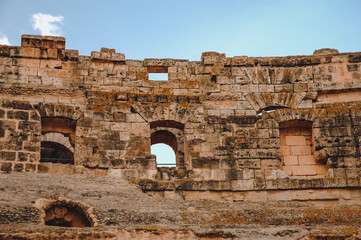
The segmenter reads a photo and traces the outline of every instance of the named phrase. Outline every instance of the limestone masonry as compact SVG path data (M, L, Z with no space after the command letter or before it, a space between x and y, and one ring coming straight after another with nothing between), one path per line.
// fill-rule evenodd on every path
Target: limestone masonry
M137 184L145 194L168 201L212 200L234 202L301 201L324 207L344 206L348 213L361 211L360 171L361 167L361 53L340 53L334 49L318 49L310 56L266 57L227 56L216 52L204 52L199 61L176 59L154 59L134 60L126 59L124 53L116 53L114 49L102 48L100 52L95 51L89 56L79 56L78 51L65 49L65 37L22 35L21 47L0 45L0 173L4 173L24 172L70 175L76 174L95 175L101 179L115 178ZM81 199L67 199L60 196L37 203L44 212L37 213L46 225L81 227L96 227L105 223L97 218L102 214L91 212L92 204ZM152 144L163 143L171 146L176 155L175 167L160 167L150 151ZM334 233L338 236L358 238L361 216L357 213L358 219L350 223L342 219L336 224L357 225L349 234ZM169 79L162 81L148 80L151 73L165 73ZM184 239L195 239L213 236L183 232ZM234 239L239 235L217 234L212 237ZM147 238L138 231L137 239ZM256 220L241 224L258 224ZM81 217L76 217L78 212L84 213ZM118 230L116 236L125 235ZM314 239L309 235L306 239Z

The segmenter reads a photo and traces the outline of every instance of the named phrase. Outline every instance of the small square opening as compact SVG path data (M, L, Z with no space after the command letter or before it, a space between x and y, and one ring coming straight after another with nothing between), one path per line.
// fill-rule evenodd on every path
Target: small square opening
M152 81L168 81L168 73L149 73L148 75L148 79Z
M168 81L168 67L164 66L149 66L148 69L148 80L155 81Z

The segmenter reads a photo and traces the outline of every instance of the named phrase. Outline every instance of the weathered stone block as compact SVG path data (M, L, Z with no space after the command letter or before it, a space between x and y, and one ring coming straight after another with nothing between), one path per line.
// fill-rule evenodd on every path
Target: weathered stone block
M25 164L25 172L35 172L36 170L36 164Z
M231 189L234 191L239 191L254 190L254 180L234 180L232 181L231 182Z
M91 56L79 56L78 50L65 50L65 38L23 35L22 47L0 47L0 82L4 85L0 107L0 149L1 171L34 171L34 167L38 164L37 172L72 174L72 167L49 163L40 163L42 134L49 132L39 121L51 117L68 118L76 121L76 131L72 133L60 130L55 131L70 139L74 146L74 160L78 167L92 167L82 172L108 174L114 174L123 178L158 178L162 184L153 182L148 184L159 191L179 189L183 191L198 190L205 191L192 196L219 199L247 199L246 194L224 194L205 192L209 190L248 191L282 188L282 194L269 194L269 199L315 200L308 191L303 199L300 191L295 196L290 193L296 189L311 189L355 187L360 165L359 161L361 138L361 112L359 104L360 53L339 54L333 50L316 50L314 56L263 58L236 57L228 58L223 54L211 52L202 54L201 62L169 59L126 60L124 54L116 53L114 49L102 48L100 52L93 52ZM179 161L186 164L175 168L156 168L156 159L150 155L153 131L168 131L176 137L175 151ZM169 82L155 82L147 80L149 72L169 73ZM249 193L249 199L256 199L256 195L268 200L268 193ZM176 183L163 183L179 179ZM325 195L324 199L334 199ZM195 181L183 181L187 178Z
M22 35L21 40L21 46L24 47L32 47L46 49L48 48L63 49L65 48L65 38L61 37L46 36L30 35Z
M0 162L0 170L4 172L9 173L12 169L12 165L14 164L7 162L9 163L5 162Z
M338 178L334 177L336 178L325 178L324 181L325 187L329 188L346 187L347 185L346 178Z
M220 164L218 159L210 158L197 158L199 159L194 159L192 160L192 164L193 168L197 168L212 169L218 169Z
M114 159L110 160L111 163L111 167L116 168L124 168L125 164L124 165L124 160L122 159Z
M18 151L18 155L17 160L20 161L28 161L29 155L29 153L19 152Z
M3 160L15 161L16 157L16 152L0 151L0 159Z
M7 118L11 119L28 120L29 120L29 112L21 111L8 111L7 114Z
M24 170L24 164L20 163L16 163L15 165L14 163L14 168L12 169L16 172L23 172Z
M298 157L296 156L287 156L287 155L283 157L285 167L286 166L299 165Z
M37 165L37 172L41 173L45 173L49 172L49 164L47 163L41 163Z

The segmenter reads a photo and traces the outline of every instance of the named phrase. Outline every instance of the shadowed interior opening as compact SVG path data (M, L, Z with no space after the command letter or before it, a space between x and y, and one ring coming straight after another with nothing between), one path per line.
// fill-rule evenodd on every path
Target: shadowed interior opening
M92 222L88 220L85 213L79 208L71 206L63 205L58 204L60 205L55 205L49 208L45 211L45 225L57 226L66 227L90 227Z
M41 151L41 162L47 162L69 164L74 164L74 155L75 139L76 121L68 118L60 117L46 117L41 119L42 132Z
M62 164L74 164L74 154L68 148L61 144L54 142L42 141L41 144L41 162L64 163Z

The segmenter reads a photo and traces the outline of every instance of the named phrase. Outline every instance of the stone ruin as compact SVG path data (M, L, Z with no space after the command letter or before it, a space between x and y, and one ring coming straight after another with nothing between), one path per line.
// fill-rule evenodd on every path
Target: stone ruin
M361 109L361 53L340 53L334 49L318 49L310 56L264 57L251 57L241 56L231 57L215 52L203 52L200 62L180 59L152 59L136 60L126 59L124 53L117 53L114 49L102 48L100 52L93 51L90 56L80 56L77 50L65 49L65 37L22 35L21 46L0 46L0 173L27 172L69 175L77 174L106 176L127 180L138 185L149 196L188 200L211 200L237 202L297 201L310 202L317 205L348 206L361 203L360 179ZM175 151L176 159L175 167L160 167L150 151L152 144L166 143ZM164 81L150 80L149 74L162 73L168 76Z

